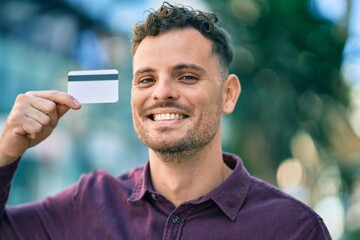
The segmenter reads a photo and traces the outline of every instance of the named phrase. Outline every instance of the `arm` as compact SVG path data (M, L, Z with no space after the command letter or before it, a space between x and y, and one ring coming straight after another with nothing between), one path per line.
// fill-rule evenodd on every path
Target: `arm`
M6 121L2 132L0 136L0 167L8 165L17 160L27 149L36 145L48 137L56 126L60 118L70 109L80 109L80 104L71 96L65 93L54 91L40 91L38 92L29 92L25 94L20 94L17 98L11 111Z
M323 240L330 240L332 239L328 230L325 224L322 219L318 219L318 220L317 224L313 227L308 235L309 236L304 237L303 239Z
M4 207L9 195L10 189L11 181L15 172L19 161L17 161L13 163L4 167L0 167L0 216L2 216L4 211Z
M9 193L11 182L21 155L29 148L36 145L48 137L57 125L60 118L70 109L80 109L80 104L71 96L65 93L54 91L40 91L38 92L29 92L25 94L21 94L17 97L13 107L5 123L0 136L0 227L2 227L2 223L6 217L5 206ZM6 231L6 229L0 229L0 233Z
M48 197L40 201L25 204L14 207L7 207L3 209L2 217L0 219L0 239L9 239L14 240L19 239L80 239L74 235L73 226L77 226L77 216L79 215L77 211L76 194L78 191L78 185L76 184L64 190L60 193L54 196ZM0 197L1 204L4 205L9 191L11 178L15 171L19 161L15 161L15 162L0 169L0 187L6 186L5 194ZM5 199L1 198L5 195ZM70 231L72 235L68 235ZM74 236L73 238L69 236Z

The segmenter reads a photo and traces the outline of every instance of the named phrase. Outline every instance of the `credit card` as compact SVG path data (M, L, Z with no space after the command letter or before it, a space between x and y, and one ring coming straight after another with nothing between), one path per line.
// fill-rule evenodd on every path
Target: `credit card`
M108 69L104 70L94 70L72 71L68 72L68 93L77 99L81 104L94 103L113 103L118 101L118 71L115 69Z

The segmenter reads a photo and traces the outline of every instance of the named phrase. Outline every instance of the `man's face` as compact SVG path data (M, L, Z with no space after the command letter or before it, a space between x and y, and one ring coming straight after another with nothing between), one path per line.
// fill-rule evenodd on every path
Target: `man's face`
M220 138L219 128L222 111L222 81L217 57L211 53L211 41L202 36L196 29L181 29L168 32L155 37L146 37L139 45L133 57L133 78L131 102L134 127L141 141L151 149L157 152L163 153L196 152L213 140L215 135Z

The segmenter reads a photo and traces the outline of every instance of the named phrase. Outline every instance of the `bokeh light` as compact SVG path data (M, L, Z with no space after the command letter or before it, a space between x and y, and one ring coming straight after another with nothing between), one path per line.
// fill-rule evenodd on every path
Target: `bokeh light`
M304 176L304 172L301 163L296 159L287 159L282 162L278 169L276 176L278 185L283 189L285 190L294 189L300 187L303 183Z

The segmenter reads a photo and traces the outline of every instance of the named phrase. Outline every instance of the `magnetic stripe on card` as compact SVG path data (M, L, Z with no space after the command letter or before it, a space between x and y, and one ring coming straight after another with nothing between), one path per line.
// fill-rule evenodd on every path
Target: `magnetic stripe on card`
M112 80L117 80L118 78L118 74L103 74L101 75L69 75L68 77L68 81L95 81Z

